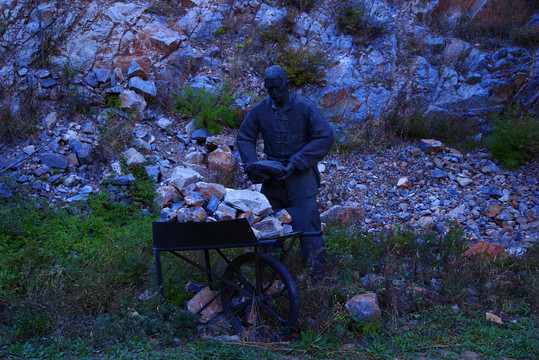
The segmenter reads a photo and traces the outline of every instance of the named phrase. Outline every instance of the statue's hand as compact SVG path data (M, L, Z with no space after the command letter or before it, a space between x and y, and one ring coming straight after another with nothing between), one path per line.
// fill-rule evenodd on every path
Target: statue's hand
M287 178L292 175L292 174L296 169L295 165L294 164L290 162L285 168L284 174L276 180L283 180Z
M269 180L269 176L266 174L260 171L260 168L251 163L245 165L245 172L250 180L254 183L263 183Z

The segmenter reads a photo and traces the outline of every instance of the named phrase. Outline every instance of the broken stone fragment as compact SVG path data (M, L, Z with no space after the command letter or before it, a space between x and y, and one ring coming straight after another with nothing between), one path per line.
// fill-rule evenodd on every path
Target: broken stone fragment
M219 221L232 220L236 218L236 216L237 210L223 203L221 203L217 208L217 209L214 214L214 215Z
M345 225L348 223L357 221L361 220L365 218L365 211L364 207L359 204L355 203L346 203L343 205L334 205L327 210L321 214L321 221L325 223L335 223L341 225Z
M221 200L225 197L226 193L226 189L223 185L215 183L197 182L196 185L198 190L203 198L207 200L211 199L214 196Z
M157 95L157 88L155 84L151 81L147 81L137 76L135 76L129 79L129 89L138 91L144 95L146 95L154 97Z
M196 207L200 207L202 206L204 202L204 198L199 193L195 191L191 191L184 199L186 205L189 206Z
M289 213L284 209L281 210L275 214L275 216L281 223L286 224L290 224L292 221L292 219Z
M271 210L271 206L267 198L261 193L249 190L236 190L228 189L224 199L226 203L235 208L244 212L251 210L255 215L259 215L264 214Z
M143 112L147 105L147 104L143 96L140 95L135 92L136 91L124 89L120 94L120 105L122 109L132 109L140 111L138 112Z
M260 234L259 233L260 238L265 238L273 236L281 235L283 233L283 229L282 225L279 220L273 217L267 217L261 221L257 223L252 225L253 228L257 230Z
M126 163L128 166L132 165L143 164L146 160L144 156L135 149L133 148L129 148L129 149L123 152L122 155L126 157Z
M196 314L201 308L207 304L209 300L213 298L218 292L212 291L209 287L205 287L199 292L188 302L187 307L190 312ZM217 297L213 302L200 313L200 317L199 321L202 323L207 323L223 311L222 305L220 297Z
M178 222L205 222L207 216L205 210L199 207L195 207L197 208L180 208L177 213L177 218Z
M194 184L202 180L202 176L196 171L186 167L178 166L173 171L171 175L169 180L169 184L173 186L177 189L182 192L188 185Z
M411 186L408 176L406 176L399 179L397 184L397 188L402 189L409 189Z
M421 139L418 145L420 149L429 154L439 152L445 149L445 145L441 142L433 139Z

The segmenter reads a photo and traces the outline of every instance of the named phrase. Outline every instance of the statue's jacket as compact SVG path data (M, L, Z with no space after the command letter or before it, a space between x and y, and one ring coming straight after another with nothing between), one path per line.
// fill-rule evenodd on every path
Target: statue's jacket
M272 100L268 97L256 104L248 113L240 127L235 144L245 165L257 161L256 142L259 134L261 134L264 142L264 151L268 159L279 161L285 166L290 162L294 164L296 169L292 175L282 181L275 180L264 183L262 187L262 193L269 197L292 200L312 197L318 193L320 185L320 178L316 164L328 153L334 141L333 132L328 122L319 110L311 101L300 95L291 92L288 101L280 108L276 107Z

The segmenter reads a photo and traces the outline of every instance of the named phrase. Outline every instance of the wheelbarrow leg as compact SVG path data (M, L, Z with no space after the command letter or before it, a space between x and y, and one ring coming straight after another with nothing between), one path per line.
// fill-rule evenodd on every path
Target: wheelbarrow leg
M209 250L205 249L207 250L204 250L205 261L206 267L210 272L208 272L207 273L208 281L208 285L211 287L213 280L213 278L211 274L212 269L211 264L209 253Z
M158 250L154 250L156 264L156 268L158 284L158 289L160 296L160 305L162 305L164 301L164 292L162 274L161 266L160 255Z

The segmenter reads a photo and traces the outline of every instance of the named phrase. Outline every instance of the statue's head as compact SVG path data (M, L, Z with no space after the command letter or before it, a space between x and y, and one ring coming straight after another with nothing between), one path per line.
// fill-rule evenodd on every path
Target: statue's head
M288 83L286 78L286 74L284 70L281 66L277 65L272 65L266 69L265 74L265 78L264 85L267 90L270 97L278 106L282 106L287 100L289 95L288 88Z

